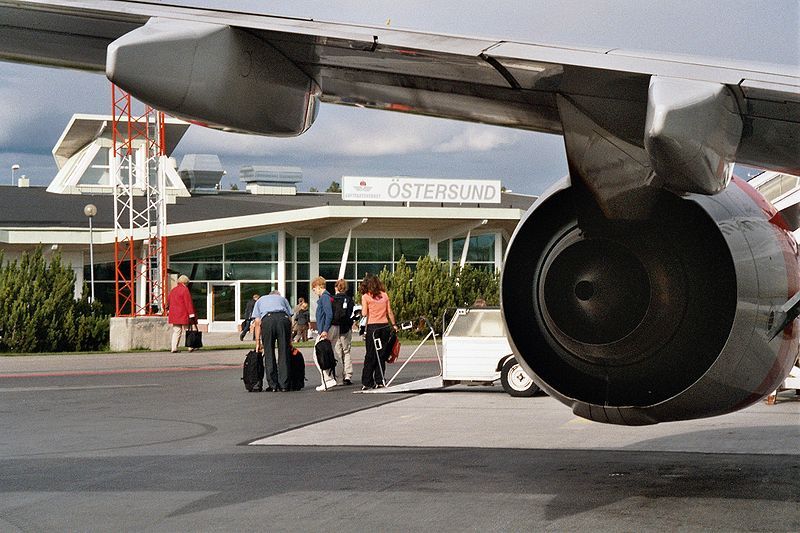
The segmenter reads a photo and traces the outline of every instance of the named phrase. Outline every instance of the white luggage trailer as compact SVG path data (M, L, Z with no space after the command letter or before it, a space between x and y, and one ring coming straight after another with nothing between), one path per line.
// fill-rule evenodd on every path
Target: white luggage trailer
M479 385L490 385L500 380L505 391L514 396L533 396L539 389L517 362L508 342L500 310L495 308L456 309L455 315L447 326L442 339L442 356L440 356L433 329L428 322L430 331L426 337L387 383L386 387L364 391L371 393L405 392L423 390L434 390L458 384ZM401 384L393 384L405 366L415 355L424 342L432 336L440 369L440 375Z

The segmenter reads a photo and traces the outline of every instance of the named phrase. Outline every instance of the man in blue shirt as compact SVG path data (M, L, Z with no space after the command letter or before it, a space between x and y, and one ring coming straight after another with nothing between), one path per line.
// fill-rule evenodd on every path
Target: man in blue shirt
M316 310L316 328L319 333L318 342L328 338L328 331L331 327L333 316L333 310L332 306L333 298L330 293L326 290L326 279L320 276L312 280L311 287L312 291L319 297ZM321 369L322 378L325 382L316 388L317 391L324 391L337 385L333 372L329 370L323 371Z
M256 302L251 316L255 321L260 345L264 352L264 364L268 387L264 390L285 392L290 390L290 363L291 319L292 311L289 303L276 289L269 294L261 297ZM277 369L275 357L275 345L276 341L278 346Z

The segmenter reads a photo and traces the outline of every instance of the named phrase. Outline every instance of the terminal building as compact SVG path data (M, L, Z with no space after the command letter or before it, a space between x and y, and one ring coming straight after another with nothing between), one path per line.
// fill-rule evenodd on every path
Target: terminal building
M437 257L455 265L466 264L493 270L501 269L505 249L516 225L536 197L502 192L497 182L497 197L490 201L417 201L417 197L379 198L369 185L383 178L357 178L355 187L364 194L353 199L339 193L305 193L296 190L303 177L300 168L252 165L239 170L246 185L242 191L223 191L218 187L224 171L216 155L188 155L167 170L167 245L171 275L187 274L192 282L190 286L202 328L211 331L233 331L241 320L245 304L253 293L264 294L276 288L294 305L299 297L310 298L310 280L319 275L330 281L330 289L342 271L352 290L365 273L393 269L402 257L413 267L421 256ZM90 279L89 244L93 242L96 298L113 314L114 302L114 204L108 166L113 153L108 125L110 116L74 115L53 151L59 170L48 188L26 186L26 181L0 188L0 247L6 262L41 245L46 255L58 251L76 272L76 292ZM172 152L189 126L185 122L167 120L167 154ZM390 185L408 190L420 179L393 178ZM84 207L89 203L97 206L91 237Z

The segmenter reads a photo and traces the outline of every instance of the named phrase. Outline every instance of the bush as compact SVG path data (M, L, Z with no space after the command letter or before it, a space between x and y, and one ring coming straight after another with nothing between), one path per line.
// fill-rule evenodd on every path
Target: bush
M385 269L378 274L385 286L390 297L392 309L398 322L402 322L425 317L431 321L436 332L441 334L443 329L443 316L447 310L457 307L469 307L479 298L484 299L489 307L499 305L499 273L467 265L463 268L451 268L449 263L429 257L419 258L415 272L408 267L403 257L397 265L393 273ZM422 331L423 336L428 331Z
M84 297L79 300L74 300L74 288L75 282L73 270L61 262L60 254L54 254L49 263L43 258L41 247L31 254L24 252L20 260L4 263L0 252L0 352L53 352L104 349L109 343L109 316L104 314L99 303L88 303L86 286L83 291Z
M456 297L458 307L469 307L479 298L485 300L487 305L492 306L499 305L499 273L489 271L466 264L462 269L454 269L454 274L457 280Z

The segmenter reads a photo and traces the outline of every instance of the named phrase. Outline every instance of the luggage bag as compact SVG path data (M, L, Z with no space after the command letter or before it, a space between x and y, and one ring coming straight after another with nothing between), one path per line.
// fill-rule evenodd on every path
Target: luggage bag
M203 347L202 338L202 332L198 328L197 323L189 325L186 331L185 338L185 347L192 349L198 349Z
M289 371L290 379L290 390L295 391L303 390L305 383L305 361L302 353L297 348L291 347Z
M314 348L314 362L320 374L322 385L326 391L329 389L325 373L326 371L330 373L330 378L335 380L335 374L336 360L331 342L327 339L320 339L318 336Z
M242 379L244 382L245 387L248 392L262 392L264 372L263 353L252 350L246 356L243 365L243 374Z

